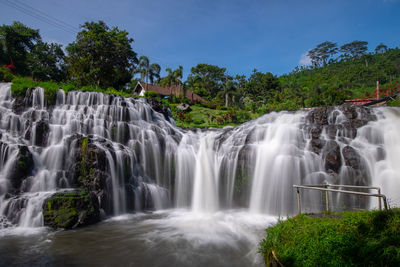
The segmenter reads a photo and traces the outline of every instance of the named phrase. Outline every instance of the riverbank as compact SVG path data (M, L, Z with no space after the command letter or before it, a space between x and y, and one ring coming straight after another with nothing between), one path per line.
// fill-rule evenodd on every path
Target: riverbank
M284 266L400 266L400 209L393 209L388 211L337 212L329 214L334 216L319 217L304 215L299 215L285 221L281 221L276 225L266 230L267 236L260 244L260 250L268 267L274 259L272 251Z

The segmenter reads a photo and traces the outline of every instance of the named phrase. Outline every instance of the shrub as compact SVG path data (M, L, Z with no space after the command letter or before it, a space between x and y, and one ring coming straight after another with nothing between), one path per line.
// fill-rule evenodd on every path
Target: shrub
M13 80L14 76L8 68L5 68L0 66L0 81L9 82L11 82Z
M155 92L153 91L146 91L144 94L145 97L148 98L155 98L159 95Z
M27 78L21 77L16 77L12 80L11 91L12 95L15 97L25 97L27 89L33 88L39 84Z

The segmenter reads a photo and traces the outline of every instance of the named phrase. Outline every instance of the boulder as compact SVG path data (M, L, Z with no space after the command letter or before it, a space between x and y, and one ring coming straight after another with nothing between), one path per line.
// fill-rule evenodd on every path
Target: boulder
M43 206L43 211L44 225L54 228L72 229L78 227L84 226L96 223L100 221L100 214L98 202L96 197L93 193L89 193L85 190L78 192L60 192L53 195L44 201Z

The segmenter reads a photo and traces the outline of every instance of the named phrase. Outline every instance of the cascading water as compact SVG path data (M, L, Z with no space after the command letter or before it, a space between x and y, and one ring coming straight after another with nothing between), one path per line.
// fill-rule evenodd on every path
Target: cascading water
M23 108L16 108L15 100L11 95L9 82L0 85L1 128L0 153L0 212L13 223L23 226L42 226L41 207L43 201L55 192L79 186L79 176L73 171L85 158L80 153L88 148L98 162L103 162L102 176L94 176L103 180L101 190L96 190L101 208L109 215L116 215L135 210L156 209L171 207L190 207L193 212L210 212L239 207L248 208L250 212L277 215L289 215L294 213L296 208L292 184L307 184L327 182L351 184L379 184L394 203L400 199L395 189L399 182L398 176L400 170L395 162L400 145L399 130L399 113L397 109L382 108L371 111L343 110L336 108L325 110L325 116L314 112L272 113L238 127L206 132L186 132L175 127L143 101L90 92L69 92L59 91L54 105L47 105L42 87L33 89L22 102ZM357 202L354 198L337 195L333 199L337 205L351 205ZM316 193L306 193L303 199L311 205L320 202L320 196ZM24 171L19 170L17 164L26 165ZM90 168L90 172L97 174L96 169Z
M392 205L399 205L400 167L396 162L400 155L400 110L396 108L381 108L371 109L347 106L316 109L307 111L271 113L237 127L227 127L223 129L188 131L177 128L162 114L157 112L143 99L129 99L101 93L76 91L67 93L59 89L54 103L49 103L42 88L29 89L24 99L11 97L11 83L0 83L0 237L2 228L37 229L44 224L43 203L57 192L69 192L84 188L93 194L104 217L116 216L93 228L82 229L78 237L68 233L54 236L39 235L40 245L43 251L41 258L60 250L47 242L47 238L62 247L67 244L67 257L71 252L71 242L84 250L74 250L73 256L80 260L71 264L92 264L95 257L103 260L97 264L112 265L114 260L98 256L113 252L120 261L130 265L132 256L139 265L162 265L160 259L171 265L202 266L216 261L220 254L227 255L219 264L233 266L256 265L257 243L263 235L263 229L275 222L278 215L293 215L297 210L292 184L307 184L326 183L380 186ZM377 201L340 194L331 194L331 209L339 209L351 207L377 208ZM317 192L302 192L303 208L312 211L321 211L321 194ZM120 247L139 247L138 252L121 255ZM83 246L88 238L96 237L101 246ZM14 263L15 258L4 257L0 263ZM33 251L27 258L36 256L28 241L26 251ZM154 210L153 214L140 214L146 210ZM58 259L50 258L50 263L57 264ZM137 211L137 215L120 215ZM105 245L103 240L113 240L110 244ZM35 262L43 264L44 260L40 258Z

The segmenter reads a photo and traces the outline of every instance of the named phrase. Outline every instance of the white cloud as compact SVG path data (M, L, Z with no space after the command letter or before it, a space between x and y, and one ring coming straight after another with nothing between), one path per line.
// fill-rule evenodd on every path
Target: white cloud
M303 66L307 66L311 65L311 60L309 56L307 55L308 51L302 54L300 59L299 61L299 65Z

